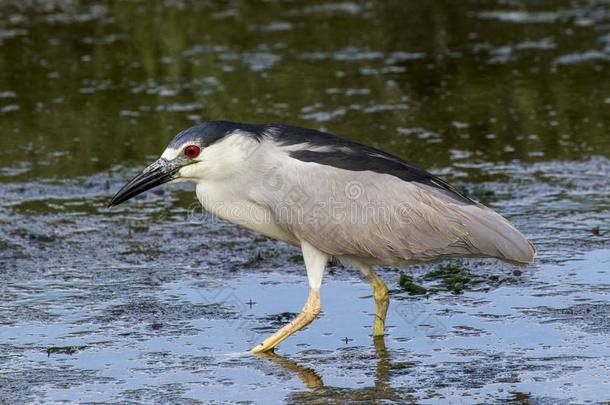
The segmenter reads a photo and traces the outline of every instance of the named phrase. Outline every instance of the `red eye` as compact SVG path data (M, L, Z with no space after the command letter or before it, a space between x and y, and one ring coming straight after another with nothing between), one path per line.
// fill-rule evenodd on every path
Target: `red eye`
M186 147L184 152L186 156L187 156L190 158L194 158L198 156L200 152L200 148L199 147L194 145L191 145Z

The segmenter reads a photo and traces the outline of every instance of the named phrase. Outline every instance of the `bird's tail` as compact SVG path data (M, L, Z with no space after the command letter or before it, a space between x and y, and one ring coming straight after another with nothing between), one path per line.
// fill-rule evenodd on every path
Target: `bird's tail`
M465 241L470 251L476 255L490 256L499 258L505 260L527 264L533 261L537 252L533 244L506 219L492 210L480 204L476 205L462 206L462 211L468 214L469 220L465 225L468 235Z

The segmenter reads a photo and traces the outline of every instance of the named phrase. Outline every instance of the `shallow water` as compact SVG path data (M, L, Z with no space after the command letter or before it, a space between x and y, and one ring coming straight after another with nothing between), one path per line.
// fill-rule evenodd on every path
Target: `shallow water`
M598 402L609 401L610 371L610 135L610 8L605 1L503 2L253 2L224 6L195 2L50 2L0 2L0 402L278 402L297 403L361 401L430 403L515 402L521 403ZM323 311L316 321L278 346L275 356L257 357L244 352L298 313L306 298L307 283L300 251L202 213L190 185L166 186L108 211L104 206L121 185L158 155L178 130L212 118L254 122L284 122L322 129L388 150L445 178L508 217L539 249L534 264L520 268L493 260L448 260L443 263L467 268L473 279L460 289L412 296L399 285L400 269L378 269L392 292L384 342L371 339L374 305L369 285L356 270L337 266L326 273L322 289ZM440 264L427 264L401 270L432 292L438 282L423 277Z

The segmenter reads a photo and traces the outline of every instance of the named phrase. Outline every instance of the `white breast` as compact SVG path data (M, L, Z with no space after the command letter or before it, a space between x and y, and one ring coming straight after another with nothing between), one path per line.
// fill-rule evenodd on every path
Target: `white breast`
M221 218L231 222L248 228L271 238L279 240L296 246L300 246L300 241L293 235L288 233L276 224L271 210L263 205L249 199L242 193L235 193L231 186L227 184L220 184L216 182L199 182L196 187L196 192L198 199L207 211Z

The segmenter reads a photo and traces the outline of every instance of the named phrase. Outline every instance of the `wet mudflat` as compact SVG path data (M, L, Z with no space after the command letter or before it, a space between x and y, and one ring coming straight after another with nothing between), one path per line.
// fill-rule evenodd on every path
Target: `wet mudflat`
M519 403L608 402L610 375L610 7L604 1L502 2L246 2L223 6L196 2L99 2L0 2L0 402L210 403L263 402L301 403L359 401L431 403L514 402ZM245 352L299 312L307 296L307 280L299 251L203 213L189 185L167 186L111 210L104 208L114 191L156 157L178 130L212 119L258 122L285 122L321 129L385 149L439 175L506 216L536 245L540 254L534 264L520 268L493 260L449 260L402 269L384 268L378 271L392 292L385 340L372 340L374 304L368 283L356 270L337 266L327 270L322 289L322 313L315 322L279 345L274 356L258 357Z

